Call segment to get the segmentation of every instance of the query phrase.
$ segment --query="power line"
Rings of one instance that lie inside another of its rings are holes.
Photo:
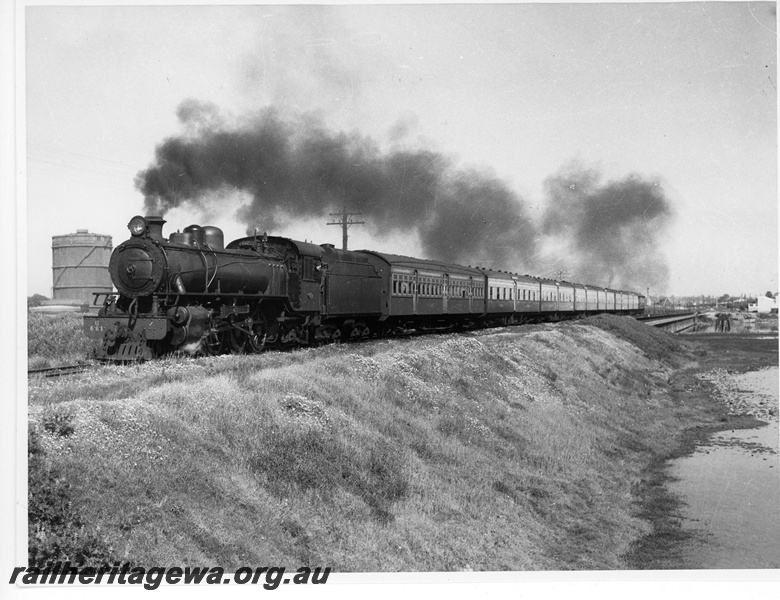
[[[347,212],[345,207],[341,213],[329,213],[329,216],[337,216],[341,219],[337,221],[328,222],[327,225],[340,225],[342,228],[342,249],[346,251],[348,247],[348,228],[352,225],[366,224],[364,221],[354,221],[350,218],[354,216],[363,214],[358,212]]]

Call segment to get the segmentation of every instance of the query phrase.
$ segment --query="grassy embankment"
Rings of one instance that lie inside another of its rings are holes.
[[[632,544],[651,529],[640,517],[636,497],[647,464],[672,450],[682,430],[713,417],[668,396],[668,377],[673,367],[690,359],[679,339],[628,319],[597,317],[584,322],[487,331],[471,336],[444,335],[251,356],[164,360],[135,366],[103,367],[79,376],[30,382],[30,551],[33,562],[69,558],[80,562],[129,561],[138,565],[219,565],[229,569],[242,565],[331,566],[336,571],[590,569],[621,569]]]

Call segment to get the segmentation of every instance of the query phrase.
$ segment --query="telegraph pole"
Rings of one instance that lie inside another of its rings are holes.
[[[359,212],[347,212],[345,207],[341,213],[329,213],[329,216],[338,217],[341,218],[337,221],[328,222],[327,225],[340,225],[342,228],[342,249],[347,251],[348,243],[348,230],[349,226],[354,225],[365,224],[365,221],[353,221],[351,217],[363,214]]]

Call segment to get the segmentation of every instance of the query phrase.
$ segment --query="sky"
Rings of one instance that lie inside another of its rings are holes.
[[[691,3],[323,5],[25,6],[16,60],[25,99],[20,113],[18,203],[26,217],[26,293],[51,295],[51,237],[82,229],[113,236],[114,247],[129,237],[126,222],[147,209],[137,182],[140,173],[164,166],[155,152],[167,139],[207,148],[215,133],[239,134],[274,116],[300,147],[316,132],[329,143],[344,141],[344,160],[360,172],[369,162],[381,171],[400,154],[442,165],[429,201],[408,193],[393,214],[366,205],[365,225],[351,227],[349,246],[424,257],[450,250],[459,261],[547,276],[562,269],[571,280],[605,284],[609,260],[621,263],[631,274],[615,280],[650,295],[755,294],[778,291],[777,84],[776,15],[774,2]],[[341,228],[325,225],[345,183],[300,192],[328,194],[328,203],[298,213],[258,191],[258,183],[224,177],[217,186],[196,181],[197,198],[177,198],[165,213],[167,234],[194,223],[219,225],[232,240],[258,225],[270,234],[340,245]],[[499,205],[513,219],[485,218],[483,237],[468,233],[476,219]],[[509,251],[485,255],[475,244],[499,239]],[[635,211],[612,230],[604,228],[633,198]],[[424,206],[426,225],[409,224],[415,201]],[[432,246],[424,236],[451,232],[449,245]],[[307,173],[311,156],[298,152],[292,165]],[[391,202],[399,183],[385,180],[383,202]],[[299,190],[293,168],[289,195]],[[651,214],[638,191],[659,210]]]

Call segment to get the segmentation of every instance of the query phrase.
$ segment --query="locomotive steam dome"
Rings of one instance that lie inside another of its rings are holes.
[[[136,297],[150,293],[158,288],[162,280],[165,260],[161,251],[156,245],[145,239],[132,239],[119,245],[111,255],[109,269],[112,281],[118,291],[130,297]]]

